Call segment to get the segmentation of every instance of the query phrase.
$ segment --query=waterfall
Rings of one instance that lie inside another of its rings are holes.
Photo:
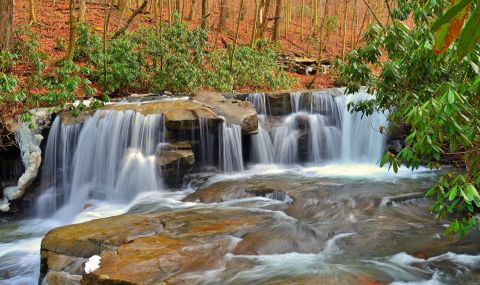
[[[219,129],[220,141],[220,168],[226,172],[230,172],[244,170],[244,166],[243,159],[241,125],[230,124],[223,122]]]
[[[360,112],[352,112],[344,111],[342,121],[342,138],[341,147],[342,161],[358,161],[376,163],[379,161],[383,152],[386,139],[386,136],[380,133],[380,127],[388,127],[388,123],[386,114],[376,112],[369,116],[365,116]],[[350,102],[359,102],[371,99],[371,95],[365,92],[360,92],[353,95],[337,97],[337,101],[346,109],[346,105]]]
[[[298,162],[298,149],[299,131],[296,120],[298,114],[294,113],[294,114],[288,116],[283,122],[281,126],[275,129],[274,134],[274,148],[275,162],[286,164],[290,164]]]
[[[62,218],[68,218],[78,213],[91,198],[122,202],[130,201],[135,195],[141,192],[162,189],[161,173],[155,162],[155,154],[160,143],[165,141],[163,117],[159,115],[151,115],[147,116],[131,111],[97,111],[93,116],[89,118],[82,124],[64,125],[58,116],[53,124],[47,144],[42,179],[43,193],[38,202],[37,211],[39,215],[48,215],[60,207],[63,207],[56,215]]]
[[[208,124],[208,120],[204,118],[199,118],[199,124],[200,146],[200,158],[199,160],[201,164],[206,165],[213,165],[214,161],[214,140],[215,142],[214,134],[211,130]]]
[[[252,103],[256,109],[257,113],[260,115],[267,115],[267,102],[264,93],[252,93],[247,96],[246,100]]]
[[[377,113],[367,117],[358,112],[350,113],[347,109],[348,102],[357,102],[371,99],[371,95],[365,92],[359,92],[352,95],[346,95],[335,96],[328,91],[316,91],[306,95],[299,92],[290,92],[290,100],[292,113],[285,117],[278,117],[282,123],[269,129],[266,125],[266,107],[268,103],[264,94],[258,93],[250,94],[246,99],[254,104],[259,114],[259,133],[251,138],[251,161],[258,163],[273,163],[292,164],[300,162],[302,154],[306,152],[303,156],[308,158],[301,161],[319,164],[329,162],[340,162],[344,163],[357,162],[377,163],[383,151],[385,142],[385,136],[379,132],[380,127],[388,124],[385,114]]]
[[[303,110],[304,106],[304,97],[302,93],[298,92],[293,92],[291,93],[290,94],[290,98],[292,111],[293,113],[297,113]]]
[[[265,94],[261,93],[254,93],[248,95],[247,100],[252,103],[255,107],[257,111],[258,115],[258,134],[252,135],[251,140],[251,147],[250,160],[256,163],[269,164],[274,162],[274,149],[273,145],[272,140],[269,133],[265,128],[266,122],[267,106],[266,101]]]

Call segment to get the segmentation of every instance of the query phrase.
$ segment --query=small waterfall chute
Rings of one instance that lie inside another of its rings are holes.
[[[243,156],[242,143],[242,133],[241,126],[239,125],[223,122],[219,128],[220,142],[220,156],[220,167],[224,172],[228,172],[239,171],[244,170]]]

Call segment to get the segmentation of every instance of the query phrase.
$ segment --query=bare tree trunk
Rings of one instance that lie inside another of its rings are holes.
[[[230,62],[230,70],[233,70],[234,60],[236,50],[237,42],[239,34],[240,21],[241,15],[241,11],[244,4],[244,0],[241,0],[240,5],[240,7],[238,15],[236,31],[234,41],[231,57]]]
[[[34,0],[29,0],[29,24],[31,25],[37,22],[36,19],[35,5]]]
[[[228,17],[229,12],[228,7],[227,0],[220,0],[220,13],[218,26],[217,28],[219,31],[224,30],[225,30],[226,26],[226,22]]]
[[[159,19],[158,2],[160,0],[152,0],[153,12],[154,16],[155,28],[157,36],[159,35],[159,25],[160,27]]]
[[[343,27],[342,46],[342,60],[345,60],[346,48],[346,36],[347,24],[347,20],[348,6],[349,0],[345,0],[345,6],[343,23]]]
[[[202,0],[202,29],[206,29],[208,24],[208,19],[209,15],[208,8],[208,0]]]
[[[283,2],[282,0],[276,0],[276,6],[274,24],[272,38],[273,41],[278,41],[280,33],[280,24],[282,16]]]
[[[79,8],[78,21],[79,23],[83,23],[84,21],[86,10],[86,0],[80,0],[79,4]],[[118,7],[122,6],[120,5],[122,1],[118,1]],[[123,6],[122,8],[124,8]],[[122,11],[121,9],[120,11]]]
[[[258,32],[258,36],[259,38],[263,38],[268,25],[268,18],[270,11],[271,4],[271,0],[265,0],[265,7],[264,12],[262,16],[263,18],[259,27]]]
[[[169,21],[169,25],[172,25],[173,19],[173,5],[172,0],[168,0],[168,9]]]
[[[67,51],[65,56],[65,60],[70,61],[74,60],[73,59],[75,49],[76,41],[76,21],[74,13],[75,6],[75,2],[74,0],[70,0],[69,3],[69,14],[70,18],[69,22],[70,26],[69,35],[69,41]]]
[[[103,68],[104,84],[103,89],[105,93],[107,90],[107,39],[107,35],[109,23],[110,15],[110,6],[108,0],[105,0],[104,5],[105,5],[104,10],[104,15],[103,36]],[[120,32],[118,30],[116,34]]]
[[[251,46],[253,47],[255,43],[257,31],[258,18],[259,20],[261,17],[259,14],[260,8],[258,4],[258,0],[254,0],[254,4],[255,8],[253,25],[251,37]]]
[[[304,23],[305,7],[305,0],[302,0],[301,9],[301,38],[302,40],[304,37]]]
[[[11,50],[13,46],[13,0],[0,0],[0,51],[7,51],[7,52]]]
[[[196,8],[196,0],[191,0],[191,4],[189,13],[188,20],[190,21],[194,20],[195,16]]]

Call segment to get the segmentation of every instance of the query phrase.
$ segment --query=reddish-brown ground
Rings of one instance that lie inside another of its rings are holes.
[[[54,50],[59,38],[68,39],[69,25],[69,18],[68,1],[64,0],[57,1],[51,0],[35,0],[37,23],[29,27],[37,35],[40,46],[40,50],[48,55],[48,61],[52,63],[62,58],[65,52]],[[284,54],[298,56],[317,58],[316,48],[309,36],[311,34],[310,25],[309,7],[305,8],[304,29],[304,36],[301,35],[300,9],[296,3],[298,1],[292,0],[292,20],[286,36],[283,23],[281,29],[281,36],[279,43]],[[217,30],[219,15],[219,10],[216,0],[211,0],[211,12],[209,18],[209,42],[219,48],[234,41],[235,19],[238,13],[239,1],[229,1],[231,14],[227,22],[226,29],[222,31]],[[323,53],[323,58],[330,60],[341,55],[342,47],[342,38],[341,23],[346,9],[342,6],[335,1],[330,8],[331,13],[337,16],[340,24],[338,29],[332,33]],[[92,3],[87,0],[86,24],[99,33],[103,30],[104,5],[100,3]],[[253,1],[246,0],[246,15],[240,26],[238,44],[246,44],[250,42],[253,25]],[[331,74],[321,75],[315,80],[315,84],[311,84],[313,77],[291,73],[291,75],[299,79],[297,88],[318,88],[332,86],[335,77]],[[16,28],[27,25],[29,6],[27,0],[16,0],[14,14],[14,24]],[[129,7],[122,17],[120,12],[114,9],[110,20],[109,32],[114,32],[123,24],[136,7],[135,1],[130,1]],[[151,7],[147,6],[143,13],[135,18],[129,30],[134,30],[142,25],[155,25]],[[365,13],[365,8],[360,6],[357,21],[348,23],[347,27],[352,27],[354,22],[356,34],[365,27],[372,18]],[[196,18],[192,21],[186,21],[189,9],[188,4],[192,1],[185,1],[186,5],[184,10],[185,16],[183,20],[192,28],[200,25],[201,21],[199,16],[200,6],[196,10]],[[274,7],[271,7],[269,15],[270,19],[265,38],[270,38],[273,21]],[[29,71],[20,65],[13,71],[19,75],[28,75]],[[352,41],[351,29],[347,29],[347,51]],[[166,4],[163,13],[163,19],[168,19]],[[353,13],[349,9],[348,19],[352,18]],[[198,6],[201,1],[196,1]]]

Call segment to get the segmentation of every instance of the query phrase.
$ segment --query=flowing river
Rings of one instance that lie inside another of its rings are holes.
[[[318,91],[307,100],[297,93],[290,94],[291,114],[272,114],[263,94],[251,94],[246,99],[254,104],[259,115],[259,133],[248,138],[248,148],[238,126],[224,123],[215,131],[200,122],[199,147],[200,166],[179,191],[170,191],[165,184],[164,177],[154,170],[155,152],[165,142],[167,134],[162,117],[157,115],[144,116],[133,111],[119,111],[98,112],[81,124],[63,125],[59,118],[53,124],[46,148],[42,176],[42,194],[36,202],[36,214],[32,218],[20,220],[5,220],[0,222],[0,284],[38,284],[40,275],[40,243],[46,233],[56,227],[129,213],[143,214],[165,212],[175,213],[184,209],[199,210],[241,209],[261,213],[268,212],[273,218],[289,222],[274,224],[257,231],[229,238],[236,248],[180,276],[179,284],[480,284],[480,233],[477,229],[462,239],[444,236],[445,224],[437,223],[429,212],[430,203],[422,195],[435,181],[440,173],[421,168],[413,172],[402,167],[397,175],[376,165],[385,147],[386,137],[377,130],[387,124],[385,114],[375,114],[367,118],[346,112],[346,103],[366,99],[368,94],[362,93],[351,96],[336,96]],[[218,150],[212,141],[218,135]]]

